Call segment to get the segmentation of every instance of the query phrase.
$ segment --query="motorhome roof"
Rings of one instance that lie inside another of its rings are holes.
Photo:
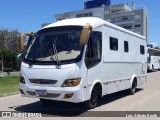
[[[70,26],[68,25],[75,26],[73,25],[78,26],[85,26],[86,24],[90,24],[93,28],[94,29],[100,26],[105,25],[119,30],[133,35],[139,37],[143,39],[147,39],[143,36],[138,34],[131,31],[127,30],[123,28],[108,22],[102,19],[94,17],[84,17],[82,18],[75,18],[62,20],[51,24],[41,29],[43,29],[52,27],[63,26]]]

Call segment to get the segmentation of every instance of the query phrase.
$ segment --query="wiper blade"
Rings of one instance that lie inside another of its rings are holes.
[[[55,61],[56,61],[58,66],[60,66],[60,63],[57,53],[56,43],[57,39],[56,37],[55,43],[54,41],[53,48],[54,54],[52,54],[51,59],[52,62],[54,59],[53,57],[55,53]]]
[[[55,58],[58,66],[60,66],[60,61],[57,54],[57,49],[55,44],[53,44],[54,54],[55,52]]]

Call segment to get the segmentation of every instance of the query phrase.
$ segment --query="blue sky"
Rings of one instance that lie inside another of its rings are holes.
[[[55,22],[54,14],[55,16],[55,14],[67,12],[79,10],[83,9],[83,4],[85,0],[0,0],[0,28],[15,29],[19,30],[21,32],[36,31],[40,28],[42,23],[50,23]],[[147,7],[149,11],[150,21],[150,27],[149,25],[150,31],[150,42],[157,42],[160,46],[160,35],[159,31],[160,23],[160,0],[152,0],[154,1],[148,0],[134,0],[136,2],[136,6],[140,6],[143,5]],[[113,4],[124,3],[128,3],[130,4],[133,0],[111,0],[112,5]]]

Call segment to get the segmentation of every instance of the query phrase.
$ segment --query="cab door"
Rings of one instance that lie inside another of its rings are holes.
[[[95,80],[100,80],[101,78],[101,71],[102,65],[100,64],[102,60],[102,32],[98,31],[93,31],[90,35],[87,46],[85,60],[85,64],[87,68],[87,74],[88,86],[90,86],[87,91],[87,96],[90,96],[91,90],[92,90],[91,87],[94,83],[95,82],[97,81]]]

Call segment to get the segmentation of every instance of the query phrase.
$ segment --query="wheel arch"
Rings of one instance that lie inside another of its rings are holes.
[[[101,84],[100,80],[96,80],[98,81],[95,81],[90,89],[89,94],[89,100],[91,98],[92,90],[95,88],[93,87],[97,87],[97,88],[99,92],[99,97],[102,97],[102,90],[103,92],[102,83]]]
[[[132,83],[133,85],[134,80],[136,80],[136,85],[138,81],[137,80],[137,76],[134,74],[131,79],[130,84],[130,88],[132,88]]]

